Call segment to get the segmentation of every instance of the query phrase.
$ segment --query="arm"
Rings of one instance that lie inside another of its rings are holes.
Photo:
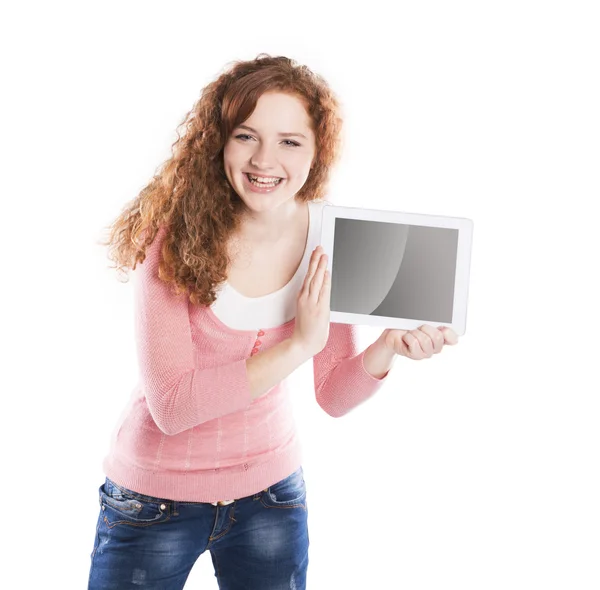
[[[325,412],[334,417],[340,417],[373,395],[385,382],[395,355],[390,356],[380,345],[379,340],[362,352],[358,353],[356,326],[349,324],[331,323],[328,341],[324,349],[313,357],[315,394],[318,403]],[[374,373],[369,372],[366,367]]]
[[[170,285],[157,277],[162,245],[166,232],[162,226],[148,249],[143,263],[139,263],[134,272],[135,328],[141,379],[149,410],[159,429],[170,436],[217,417],[246,409],[253,400],[267,392],[306,360],[288,339],[253,357],[210,368],[196,369],[189,317],[187,295],[173,295]]]

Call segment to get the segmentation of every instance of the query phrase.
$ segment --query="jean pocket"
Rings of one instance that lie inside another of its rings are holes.
[[[128,524],[133,526],[144,527],[164,522],[170,519],[171,515],[172,505],[170,501],[143,495],[119,486],[107,478],[106,482],[99,488],[100,503],[103,514],[103,519],[109,528],[122,524]]]
[[[306,487],[303,475],[302,466],[297,471],[268,488],[262,495],[261,501],[263,505],[269,508],[293,508],[297,507],[306,508]]]

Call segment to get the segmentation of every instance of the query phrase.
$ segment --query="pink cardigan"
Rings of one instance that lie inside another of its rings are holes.
[[[293,335],[294,319],[278,327],[253,331],[233,329],[223,324],[208,306],[193,306],[185,296],[173,296],[169,285],[157,277],[161,246],[166,230],[162,226],[146,253],[146,258],[133,272],[135,303],[135,328],[140,377],[121,420],[113,434],[110,451],[103,464],[105,474],[116,483],[146,495],[181,501],[204,502],[241,498],[265,489],[295,471],[303,461],[295,427],[286,379],[255,400],[251,399],[245,364],[258,340],[263,351]],[[313,358],[315,395],[319,406],[331,416],[340,417],[374,394],[387,379],[375,379],[363,366],[363,352],[357,352],[356,326],[332,322],[326,347]]]

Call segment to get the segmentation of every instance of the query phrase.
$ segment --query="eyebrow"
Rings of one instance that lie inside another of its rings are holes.
[[[305,139],[309,139],[306,136],[300,133],[279,133],[278,135],[282,137],[289,137],[296,136],[301,137]],[[250,131],[254,133],[258,133],[256,130],[248,126],[244,125],[239,125],[235,128],[238,129],[244,129]]]

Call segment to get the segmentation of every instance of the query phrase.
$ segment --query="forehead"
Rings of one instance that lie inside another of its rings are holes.
[[[311,131],[312,122],[302,99],[294,95],[280,92],[268,92],[260,96],[253,112],[244,122],[260,130],[278,132]]]

